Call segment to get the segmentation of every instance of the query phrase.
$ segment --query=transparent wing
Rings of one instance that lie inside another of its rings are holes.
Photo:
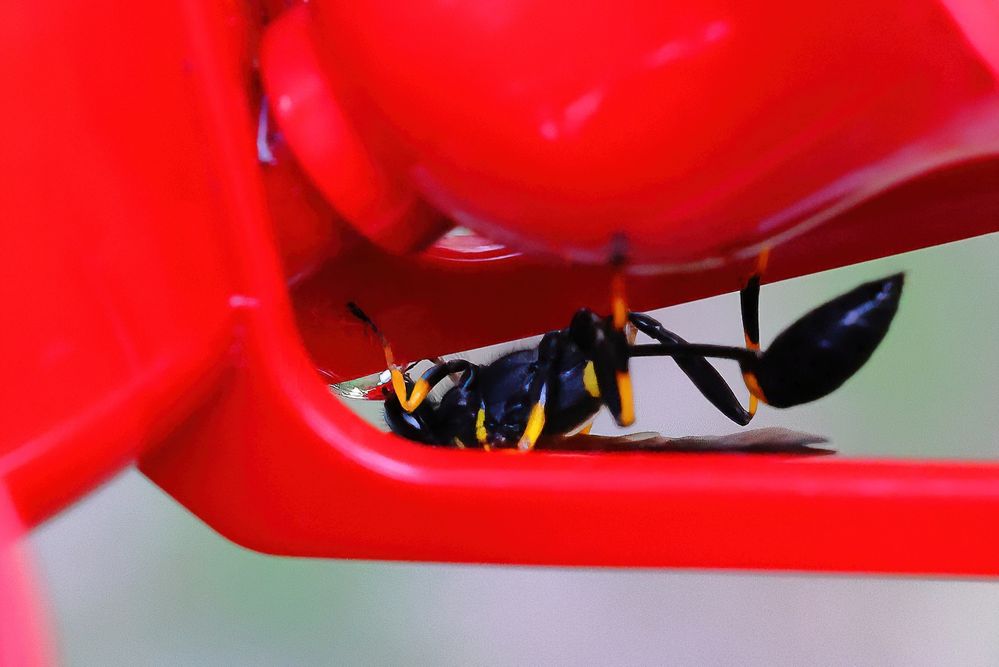
[[[672,438],[653,432],[638,433],[621,436],[603,436],[578,434],[573,436],[541,438],[535,448],[544,451],[579,452],[651,452],[757,454],[777,454],[803,456],[818,456],[836,454],[836,449],[816,446],[829,442],[824,437],[779,427],[770,427],[743,431],[722,436],[696,436]]]

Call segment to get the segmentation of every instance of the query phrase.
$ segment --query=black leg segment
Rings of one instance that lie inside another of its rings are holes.
[[[568,338],[562,331],[546,334],[539,345],[537,366],[528,389],[528,403],[531,407],[523,433],[518,443],[518,449],[529,450],[533,448],[542,432],[546,421],[546,409],[549,391],[553,388],[557,380],[560,359]]]
[[[682,371],[686,374],[697,388],[717,409],[734,422],[743,426],[749,423],[753,415],[744,408],[722,376],[704,357],[690,354],[677,354],[672,357]],[[661,323],[646,314],[638,313],[630,313],[629,318],[633,325],[641,332],[662,343],[676,346],[680,348],[690,345],[684,339],[663,327]]]

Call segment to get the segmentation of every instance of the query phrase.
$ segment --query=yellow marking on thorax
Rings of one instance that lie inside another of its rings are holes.
[[[592,361],[588,361],[584,367],[583,380],[585,389],[589,395],[595,398],[599,398],[600,394],[599,386],[596,378],[594,365]]]

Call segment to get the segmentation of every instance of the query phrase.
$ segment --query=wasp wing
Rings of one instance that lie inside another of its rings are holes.
[[[536,445],[536,450],[568,452],[645,452],[688,453],[773,454],[804,456],[818,456],[836,454],[836,449],[815,446],[829,442],[825,437],[780,427],[767,427],[718,436],[695,436],[672,438],[653,432],[638,433],[621,436],[576,435],[572,436],[542,438]]]

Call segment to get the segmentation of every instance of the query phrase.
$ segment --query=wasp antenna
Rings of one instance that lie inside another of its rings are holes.
[[[386,337],[370,317],[353,302],[347,302],[347,307],[350,313],[367,325],[379,338],[387,366],[391,373],[393,390],[398,398],[401,405],[407,412],[411,412],[419,406],[429,391],[429,387],[424,379],[418,381],[411,398],[407,398],[406,376],[405,370],[396,363],[392,349]]]
[[[347,309],[351,312],[351,314],[355,317],[377,331],[377,327],[371,319],[357,304],[351,301],[346,304]]]
[[[365,324],[378,336],[383,339],[384,337],[381,331],[371,318],[355,303],[351,301],[346,304],[347,308],[352,315]]]
[[[394,365],[394,359],[391,348],[385,335],[368,315],[354,302],[348,302],[346,305],[351,314],[371,329],[372,332],[377,336],[385,354],[387,363],[391,369]]]

